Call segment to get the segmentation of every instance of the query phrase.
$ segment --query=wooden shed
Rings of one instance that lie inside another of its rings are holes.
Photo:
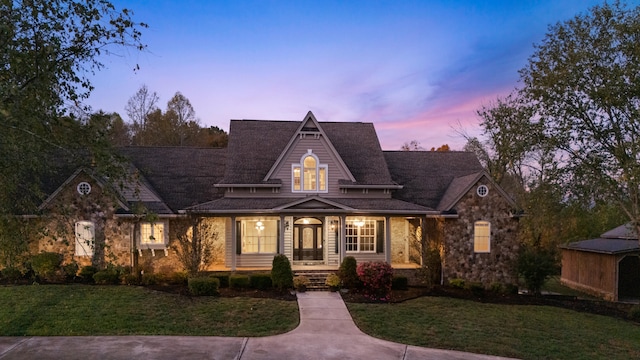
[[[567,286],[611,301],[640,300],[640,243],[636,234],[628,225],[622,225],[603,234],[599,238],[575,242],[562,246],[562,263],[561,282]]]

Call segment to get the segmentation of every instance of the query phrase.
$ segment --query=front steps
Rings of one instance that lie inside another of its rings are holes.
[[[327,276],[332,273],[336,273],[338,271],[324,270],[294,270],[294,276],[304,276],[309,279],[309,283],[307,286],[307,291],[329,291],[329,287],[325,284]]]

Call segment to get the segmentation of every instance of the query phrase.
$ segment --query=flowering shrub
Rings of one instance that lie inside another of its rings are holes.
[[[366,262],[357,265],[357,272],[358,276],[363,285],[364,295],[368,298],[375,301],[388,301],[390,298],[393,275],[393,269],[388,263],[382,262]]]

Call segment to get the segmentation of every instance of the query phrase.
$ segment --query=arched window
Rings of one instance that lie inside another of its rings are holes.
[[[297,163],[292,165],[292,192],[327,192],[327,164],[320,164],[317,156],[310,149],[302,157],[299,164]]]

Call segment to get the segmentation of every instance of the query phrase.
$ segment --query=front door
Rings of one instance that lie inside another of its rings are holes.
[[[322,222],[315,218],[302,218],[294,221],[294,260],[300,261],[309,260],[323,260],[323,229]]]

